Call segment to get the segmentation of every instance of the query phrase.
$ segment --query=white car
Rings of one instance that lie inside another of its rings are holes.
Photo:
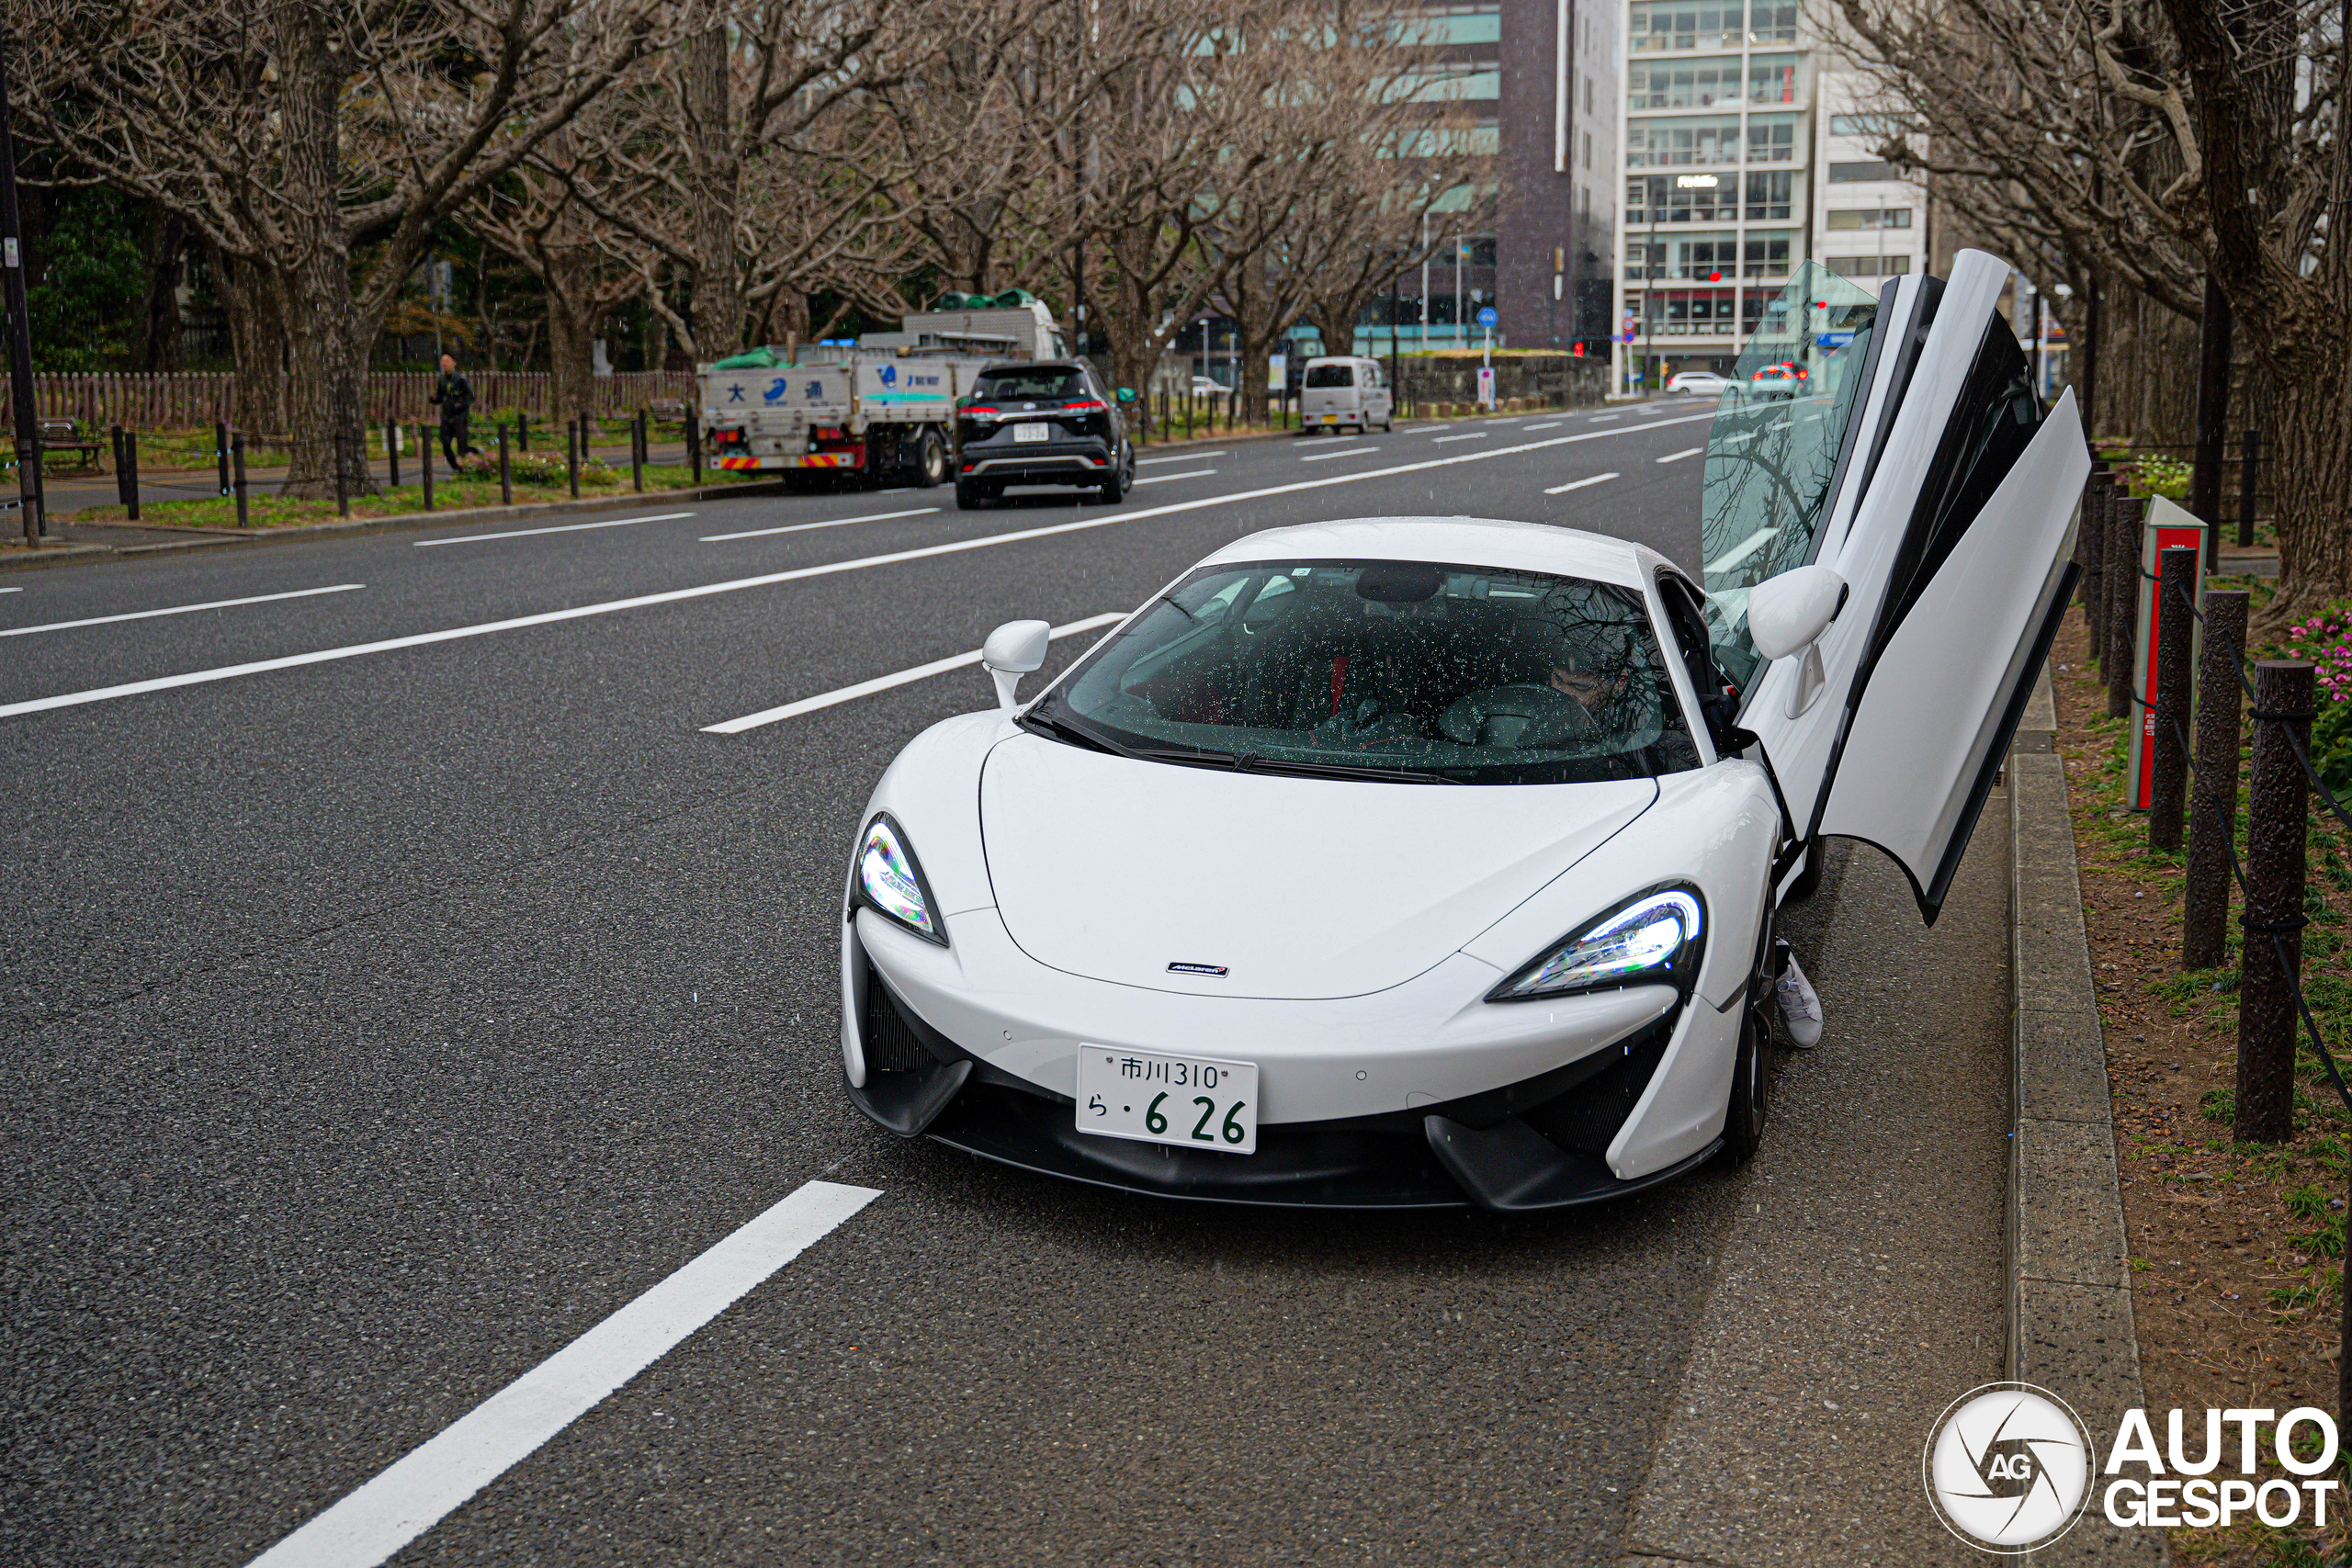
[[[1700,396],[1720,396],[1732,385],[1729,378],[1714,372],[1691,370],[1676,373],[1668,379],[1665,389],[1669,393]]]
[[[1825,835],[1866,840],[1903,865],[1930,921],[1941,904],[2071,587],[2073,514],[2088,460],[2071,399],[2045,413],[1997,307],[2007,264],[1963,252],[1949,283],[1918,276],[1850,309],[1838,417],[1803,422],[1735,404],[1717,416],[1699,579],[1643,547],[1562,527],[1459,518],[1385,518],[1289,527],[1238,539],[1182,575],[1025,704],[1015,687],[1046,655],[1046,622],[1000,626],[983,650],[1000,705],[929,728],[891,762],[865,809],[847,879],[840,974],[847,1091],[874,1122],[1019,1168],[1144,1193],[1301,1206],[1549,1209],[1622,1195],[1756,1147],[1765,1122],[1776,907],[1816,874]]]

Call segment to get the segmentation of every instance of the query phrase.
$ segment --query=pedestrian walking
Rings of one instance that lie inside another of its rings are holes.
[[[440,373],[429,400],[439,408],[440,440],[453,475],[459,469],[461,457],[470,452],[469,420],[474,393],[468,379],[458,369],[455,355],[444,352],[440,358]]]

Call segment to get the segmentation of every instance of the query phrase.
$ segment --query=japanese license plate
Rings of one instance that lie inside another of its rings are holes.
[[[1253,1154],[1257,1144],[1258,1066],[1253,1063],[1178,1056],[1082,1043],[1079,1049],[1076,1127],[1082,1133],[1238,1154]]]
[[[1319,416],[1324,423],[1337,423],[1340,416],[1335,412],[1324,412]]]
[[[1014,425],[1013,436],[1016,443],[1032,443],[1046,441],[1049,437],[1049,426],[1042,423],[1027,423]]]

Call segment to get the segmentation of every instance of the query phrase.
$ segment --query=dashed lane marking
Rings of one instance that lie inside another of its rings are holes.
[[[718,542],[932,514],[942,511],[940,507],[925,507],[854,517],[782,525],[704,536],[697,542]]]
[[[364,589],[365,584],[348,583],[277,593],[175,606],[10,628],[0,628],[0,638],[155,617],[276,602]],[[0,592],[18,592],[15,588]]]
[[[697,514],[691,512],[679,513],[606,520],[570,525],[474,534],[413,541],[415,547],[433,547],[448,545],[569,532],[617,527],[652,522],[687,518]]]
[[[706,733],[736,734],[979,663],[982,651],[974,650],[704,728]],[[1056,639],[1108,626],[1125,618],[1126,612],[1112,612],[1052,628],[1048,637]]]
[[[1604,482],[1621,477],[1617,472],[1607,472],[1546,489],[1544,493],[1550,495],[1560,494]]]

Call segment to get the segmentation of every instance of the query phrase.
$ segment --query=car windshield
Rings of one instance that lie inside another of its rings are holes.
[[[1743,690],[1761,660],[1747,631],[1747,601],[1754,585],[1809,560],[1852,421],[1850,417],[1876,322],[1879,301],[1865,289],[1810,261],[1768,307],[1732,378],[1734,386],[1772,391],[1771,398],[1726,397],[1711,424],[1702,497],[1702,555],[1716,661]]]
[[[978,379],[973,395],[976,400],[1066,400],[1085,395],[1080,372],[1065,367],[1045,367],[1033,369],[987,371]]]
[[[1353,387],[1353,367],[1343,364],[1312,366],[1306,371],[1305,385],[1309,388],[1323,389]]]
[[[1576,578],[1475,567],[1387,560],[1305,560],[1212,566],[1194,572],[1087,658],[1023,716],[1027,726],[1067,741],[1170,761],[1300,773],[1434,783],[1549,784],[1642,777],[1695,767],[1699,759],[1637,591]]]

